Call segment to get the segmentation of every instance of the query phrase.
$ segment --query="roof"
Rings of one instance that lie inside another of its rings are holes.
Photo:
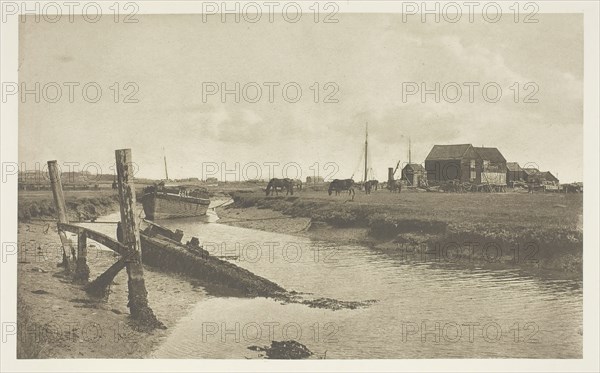
[[[409,167],[414,171],[420,171],[425,172],[425,168],[420,164],[412,163],[408,164],[403,168],[405,169]]]
[[[544,172],[543,173],[543,174],[545,178],[554,180],[558,181],[558,178],[551,173],[552,172],[546,171]]]
[[[483,160],[488,160],[494,162],[506,162],[506,159],[505,159],[497,148],[478,147],[474,147],[475,150],[480,156]]]
[[[540,171],[536,168],[522,168],[522,169],[526,174],[531,175],[540,173]]]
[[[428,156],[427,155],[426,160],[437,160],[458,159],[462,159],[465,154],[472,145],[470,144],[460,144],[458,145],[434,145]]]
[[[522,170],[520,166],[517,162],[507,162],[506,167],[507,165],[508,171],[514,172],[517,172]]]

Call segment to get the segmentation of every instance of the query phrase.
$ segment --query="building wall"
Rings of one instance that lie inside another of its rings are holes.
[[[419,186],[420,182],[424,177],[423,172],[421,171],[414,171],[410,169],[409,169],[404,168],[402,172],[402,179],[404,180],[408,180],[410,186]]]
[[[523,171],[507,171],[506,176],[506,181],[509,182],[523,180],[523,182],[526,178],[526,176]]]
[[[506,173],[502,172],[482,172],[481,176],[481,180],[483,184],[487,184],[488,183],[494,185],[506,185]]]
[[[462,181],[466,176],[468,179],[468,172],[466,172],[464,163],[459,160],[431,160],[429,161],[425,160],[425,167],[427,174],[427,178],[428,182],[443,182],[451,180],[459,179]]]

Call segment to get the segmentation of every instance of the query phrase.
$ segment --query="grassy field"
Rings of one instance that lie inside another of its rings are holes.
[[[314,217],[320,213],[325,213],[324,220],[342,225],[351,224],[356,220],[372,219],[374,215],[381,213],[404,220],[412,219],[422,221],[441,221],[451,225],[486,224],[502,225],[518,227],[555,228],[568,228],[576,230],[583,207],[583,194],[567,194],[545,193],[532,194],[522,193],[439,193],[413,192],[391,193],[386,190],[379,190],[369,195],[357,192],[353,202],[348,195],[328,196],[327,191],[298,191],[292,196],[266,197],[263,192],[238,191],[233,193],[237,201],[249,204],[263,205],[280,209],[290,209],[296,214],[308,214]],[[340,214],[344,212],[349,215],[345,218]]]
[[[353,202],[347,195],[329,196],[326,191],[298,191],[292,196],[267,197],[261,191],[240,191],[233,193],[236,207],[242,208],[255,207],[279,211],[289,216],[310,218],[314,221],[321,221],[338,228],[357,227],[368,228],[370,237],[380,242],[386,242],[388,247],[398,247],[402,245],[425,245],[430,249],[442,245],[457,244],[464,248],[470,244],[481,246],[497,245],[503,254],[498,261],[521,260],[523,256],[533,260],[529,263],[541,268],[557,269],[580,273],[582,269],[583,234],[582,227],[583,195],[544,193],[532,194],[511,192],[503,193],[448,193],[404,192],[396,194],[383,189],[368,195],[358,192]],[[515,250],[519,250],[522,255],[515,259]]]
[[[99,189],[97,190],[73,190],[64,192],[66,205],[68,210],[69,220],[74,221],[89,220],[119,209],[117,192],[111,189]],[[56,212],[52,192],[49,190],[41,191],[19,191],[18,198],[18,220],[24,222],[34,219],[56,219]]]

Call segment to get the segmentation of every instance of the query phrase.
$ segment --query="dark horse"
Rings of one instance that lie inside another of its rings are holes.
[[[400,193],[401,191],[401,182],[398,180],[390,180],[388,183],[387,188],[392,192],[396,192]]]
[[[352,197],[352,201],[354,198],[355,193],[354,188],[354,181],[351,179],[346,179],[342,180],[338,179],[334,179],[329,186],[328,193],[331,197],[333,191],[335,191],[336,195],[339,195],[340,191],[344,191],[347,190]]]
[[[364,183],[364,189],[366,194],[371,194],[372,189],[373,190],[377,190],[378,188],[378,181],[376,180],[370,180]]]
[[[283,191],[284,188],[286,191],[286,195],[290,194],[293,195],[293,189],[294,183],[292,179],[286,178],[284,179],[272,178],[269,182],[266,189],[266,195],[268,196],[273,194],[273,190],[277,196],[280,188]]]

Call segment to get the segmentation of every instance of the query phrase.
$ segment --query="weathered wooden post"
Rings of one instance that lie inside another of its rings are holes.
[[[149,326],[156,327],[165,327],[156,317],[148,304],[147,293],[145,285],[143,268],[141,258],[141,244],[138,226],[139,226],[135,209],[135,190],[133,180],[133,169],[131,149],[121,149],[115,151],[118,186],[118,190],[120,201],[121,223],[123,231],[123,244],[129,248],[129,251],[125,258],[126,267],[128,275],[128,305],[132,317],[141,321]]]
[[[69,223],[67,215],[67,211],[62,186],[61,175],[58,169],[56,160],[47,161],[49,175],[59,223]],[[58,232],[63,248],[63,260],[62,264],[67,272],[71,272],[74,265],[75,251],[65,233],[65,232],[59,229]]]
[[[78,243],[77,252],[76,267],[74,277],[74,281],[80,283],[86,284],[89,280],[89,275],[90,271],[87,262],[87,235],[86,231],[82,229],[78,234]]]

